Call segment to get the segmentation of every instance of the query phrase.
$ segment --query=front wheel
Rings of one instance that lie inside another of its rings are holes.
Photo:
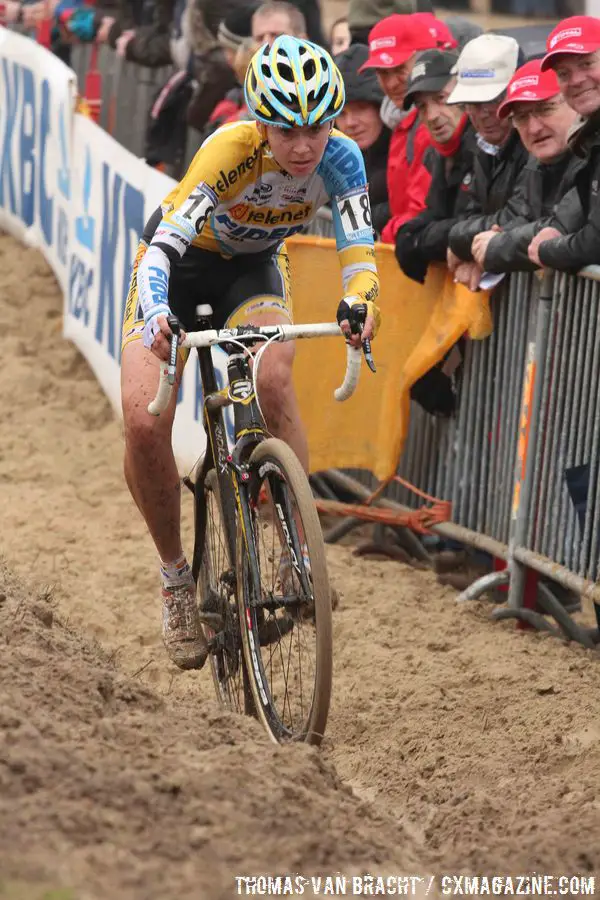
[[[332,625],[331,602],[322,532],[308,480],[295,454],[283,441],[269,439],[257,445],[250,459],[249,503],[246,522],[238,522],[237,558],[237,580],[242,644],[256,711],[272,738],[278,742],[297,740],[317,744],[322,740],[329,708],[332,678]]]

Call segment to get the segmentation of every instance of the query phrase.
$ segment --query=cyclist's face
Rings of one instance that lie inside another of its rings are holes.
[[[304,177],[310,175],[317,167],[322,159],[331,129],[329,123],[319,125],[290,128],[283,128],[271,126],[266,126],[266,136],[271,150],[276,161],[282,168],[295,177]]]

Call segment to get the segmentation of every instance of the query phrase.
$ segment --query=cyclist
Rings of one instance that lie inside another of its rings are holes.
[[[351,333],[351,324],[363,324],[362,338],[374,336],[380,316],[376,304],[378,285],[365,169],[358,145],[331,126],[345,104],[343,78],[327,51],[306,40],[283,35],[257,51],[248,68],[244,86],[246,102],[254,121],[230,123],[217,130],[200,148],[185,176],[148,221],[135,258],[123,324],[122,397],[125,431],[125,472],[128,485],[155,543],[161,563],[164,643],[170,659],[182,669],[202,667],[208,653],[199,622],[193,578],[180,541],[180,483],[170,441],[176,396],[165,414],[156,419],[145,411],[157,388],[160,360],[168,357],[170,330],[165,316],[173,312],[188,330],[193,327],[196,305],[208,302],[214,309],[214,327],[290,323],[292,318],[289,267],[283,239],[302,230],[330,198],[345,295],[337,310],[337,319],[348,339],[359,346],[361,337]],[[307,470],[308,450],[292,381],[293,343],[271,345],[262,360],[258,384],[261,405],[269,430],[292,447]]]

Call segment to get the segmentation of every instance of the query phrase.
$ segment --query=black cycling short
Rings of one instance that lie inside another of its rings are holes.
[[[168,301],[170,307],[187,331],[194,330],[196,306],[209,303],[213,310],[212,324],[216,328],[250,323],[259,325],[266,320],[272,321],[274,312],[291,322],[292,314],[288,256],[283,244],[274,250],[253,254],[241,255],[226,259],[213,252],[190,246],[182,258],[170,266]],[[122,348],[134,340],[142,338],[144,319],[137,292],[137,270],[163,215],[159,208],[149,219],[136,253],[124,315],[122,337]]]

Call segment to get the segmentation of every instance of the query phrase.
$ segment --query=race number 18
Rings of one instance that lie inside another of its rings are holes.
[[[353,194],[344,198],[337,204],[346,238],[349,240],[355,239],[358,235],[366,229],[370,229],[372,224],[368,193],[362,192],[359,194]]]

